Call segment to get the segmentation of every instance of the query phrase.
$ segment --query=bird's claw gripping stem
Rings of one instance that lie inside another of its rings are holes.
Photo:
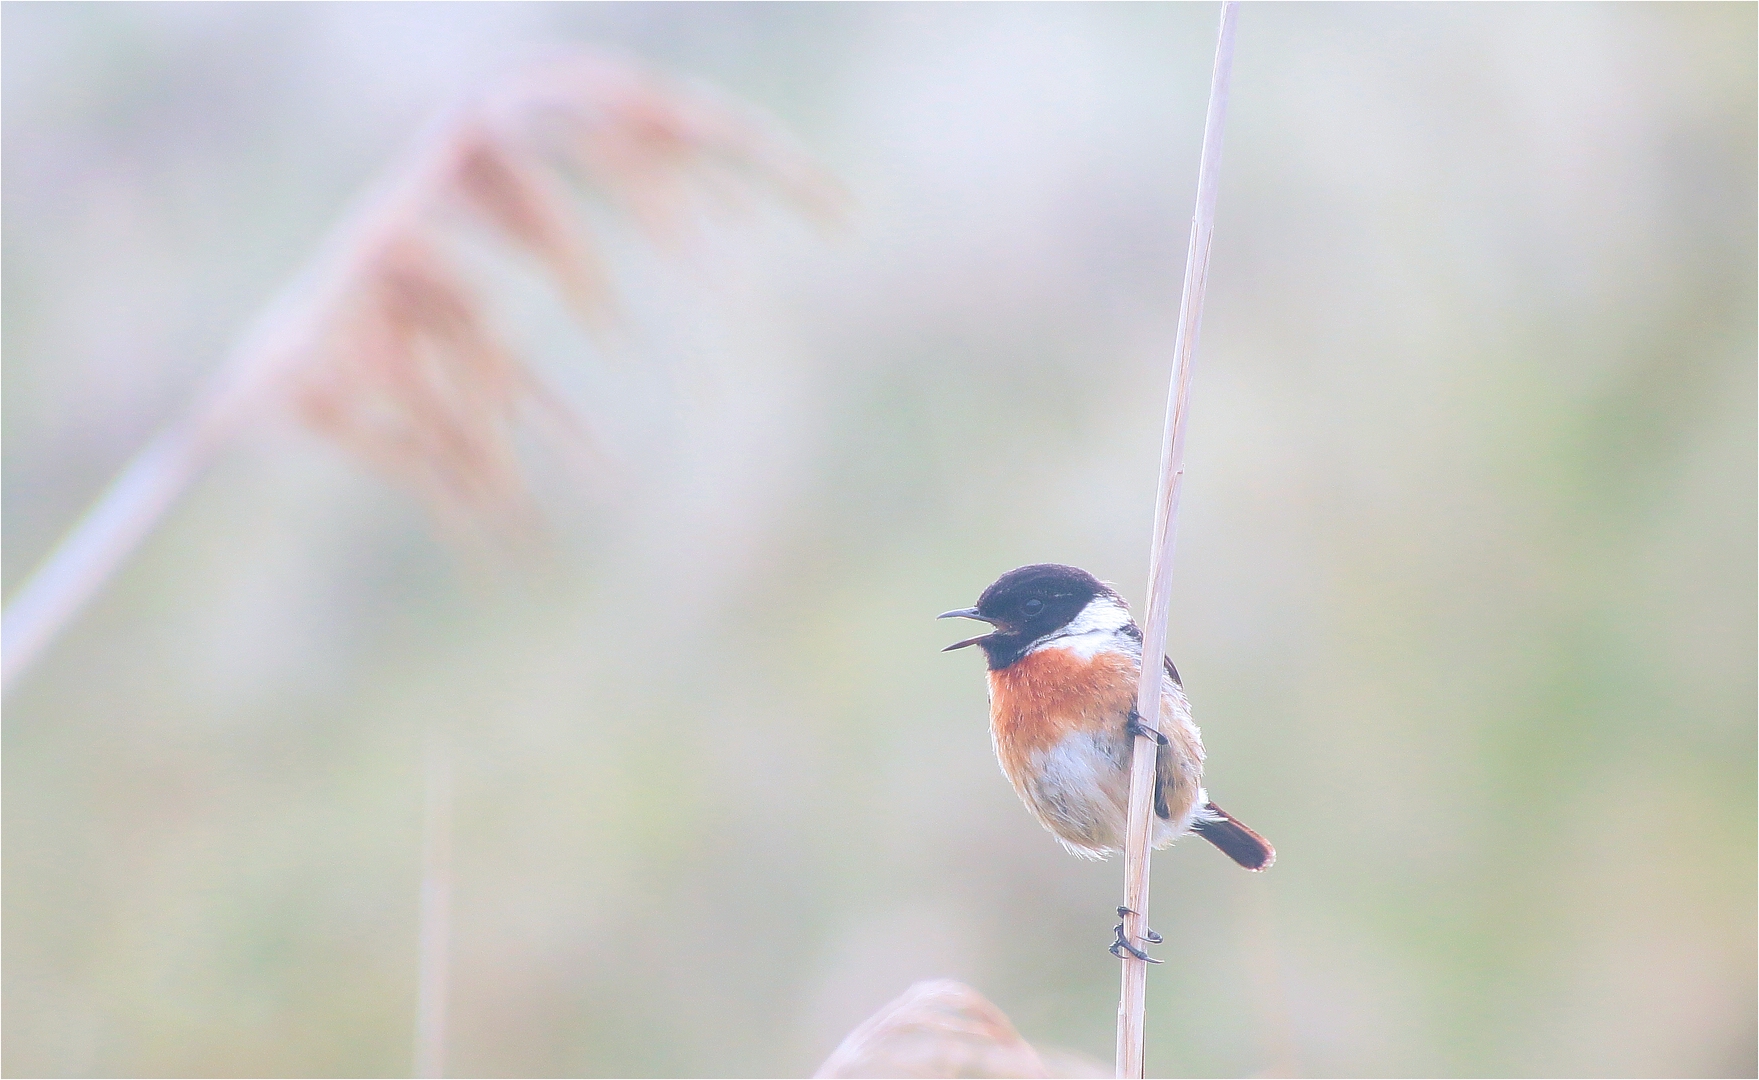
[[[1124,922],[1120,921],[1114,928],[1116,940],[1109,946],[1108,951],[1117,958],[1122,959],[1126,953],[1146,963],[1159,964],[1163,962],[1150,956],[1129,942],[1124,933]],[[1150,944],[1160,944],[1164,939],[1151,929],[1144,928],[1143,941]],[[1121,906],[1116,909],[1121,920],[1136,913],[1127,907]]]
[[[1126,723],[1126,733],[1133,737],[1146,737],[1154,739],[1161,746],[1168,746],[1168,739],[1162,732],[1148,727],[1144,724],[1138,711],[1132,708]]]

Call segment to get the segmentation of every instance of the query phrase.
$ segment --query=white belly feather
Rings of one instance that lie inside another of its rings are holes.
[[[1120,731],[1071,732],[1054,745],[1034,755],[1031,776],[1021,793],[1032,812],[1071,852],[1089,858],[1101,858],[1123,848],[1129,798],[1129,773],[1133,742]],[[1170,818],[1153,817],[1153,848],[1163,848],[1188,831],[1208,798],[1202,787],[1178,786],[1169,799]],[[1166,718],[1189,726],[1188,712]]]

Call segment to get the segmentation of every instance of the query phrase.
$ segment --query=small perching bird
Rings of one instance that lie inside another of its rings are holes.
[[[1185,833],[1197,833],[1246,869],[1261,871],[1274,862],[1275,850],[1264,838],[1210,802],[1201,780],[1205,749],[1171,659],[1162,658],[1168,677],[1162,691],[1163,733],[1143,726],[1135,706],[1144,638],[1125,602],[1112,588],[1078,567],[1039,563],[1012,570],[984,590],[976,606],[940,615],[989,622],[995,630],[948,646],[946,652],[978,644],[987,655],[992,740],[1002,769],[1032,814],[1073,854],[1100,859],[1124,847],[1134,738],[1147,737],[1159,742],[1154,793],[1153,847],[1163,849]]]

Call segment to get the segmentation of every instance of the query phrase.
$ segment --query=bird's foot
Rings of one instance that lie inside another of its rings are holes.
[[[1161,746],[1168,746],[1168,739],[1162,732],[1148,727],[1143,723],[1140,715],[1133,707],[1126,722],[1126,733],[1133,737],[1146,737],[1154,739]]]
[[[1116,909],[1121,921],[1114,927],[1115,941],[1108,947],[1108,952],[1120,959],[1127,953],[1137,959],[1152,964],[1161,964],[1161,961],[1150,956],[1129,942],[1124,933],[1124,918],[1135,913],[1127,907],[1121,906]],[[1151,929],[1144,928],[1143,942],[1150,944],[1162,943],[1163,938]]]
[[[1151,944],[1159,944],[1163,942],[1163,937],[1151,929],[1144,927],[1144,940]],[[1117,914],[1121,919],[1136,913],[1130,908],[1121,906],[1116,909]]]

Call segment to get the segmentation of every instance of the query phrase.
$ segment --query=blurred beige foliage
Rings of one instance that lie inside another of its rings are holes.
[[[815,1077],[1044,1077],[1050,1075],[1037,1052],[1023,1039],[1001,1011],[966,984],[944,979],[914,983],[904,994],[854,1029],[815,1073]]]
[[[488,306],[435,234],[448,204],[462,204],[541,260],[578,315],[602,330],[615,311],[615,289],[593,243],[586,241],[559,168],[568,167],[598,195],[634,214],[651,238],[672,247],[697,226],[705,209],[749,206],[761,189],[821,218],[834,214],[839,195],[836,184],[769,123],[703,90],[692,92],[634,64],[601,55],[578,53],[539,61],[495,80],[418,144],[351,220],[346,250],[318,270],[338,277],[316,288],[336,300],[311,312],[321,327],[290,331],[320,342],[317,353],[293,374],[298,410],[317,430],[423,493],[456,526],[486,519],[503,527],[526,511],[526,483],[516,438],[522,420],[534,419],[558,452],[579,451],[572,415],[496,336]]]

